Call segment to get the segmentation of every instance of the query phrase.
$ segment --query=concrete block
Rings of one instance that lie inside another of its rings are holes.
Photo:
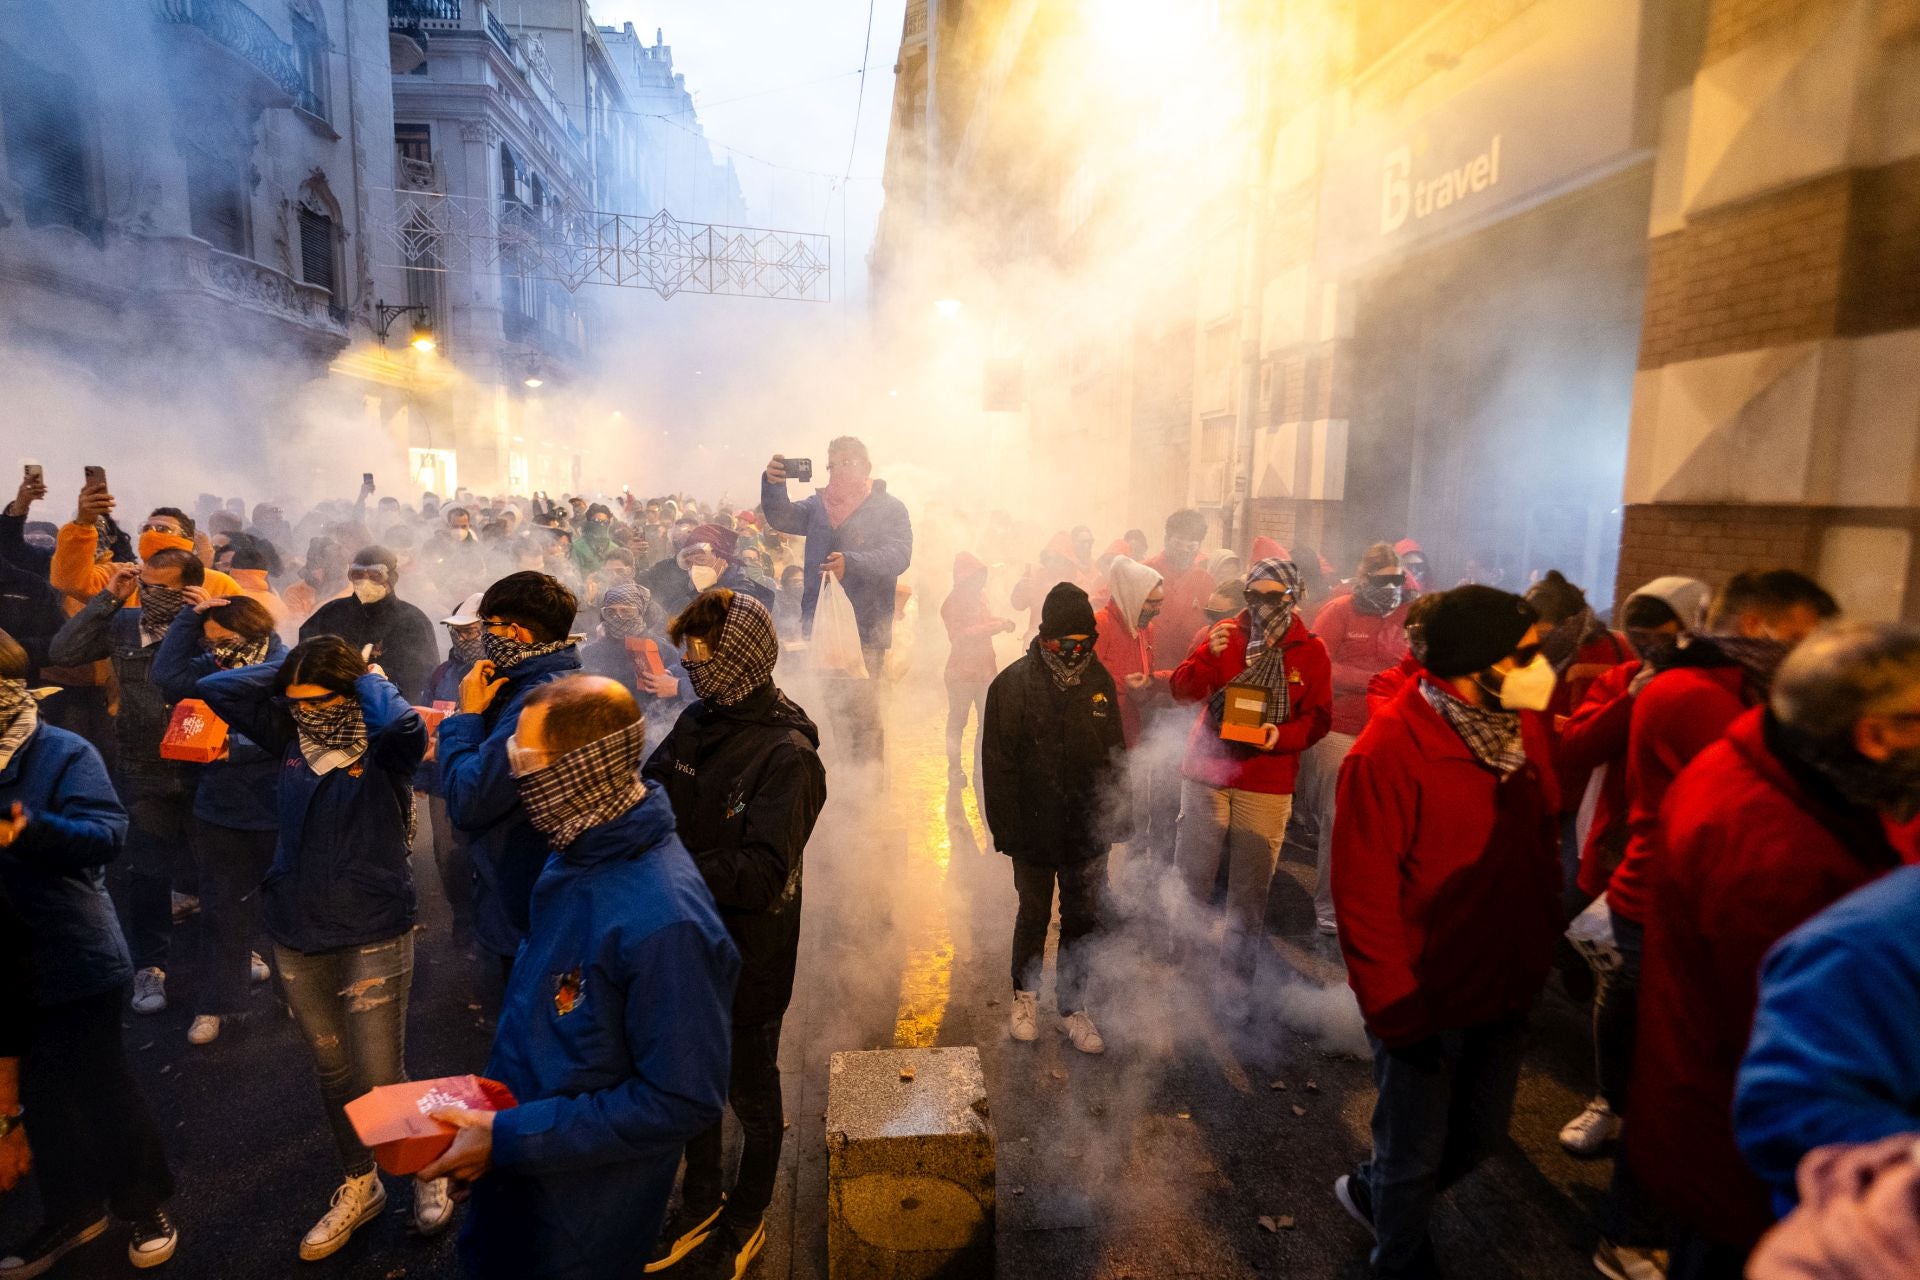
[[[828,1273],[832,1280],[932,1280],[936,1277],[986,1277],[994,1274],[995,1142],[979,1053],[974,1047],[839,1052],[831,1056],[826,1131],[828,1150]]]

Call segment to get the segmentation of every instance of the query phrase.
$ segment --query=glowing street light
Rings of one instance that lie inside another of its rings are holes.
[[[529,375],[523,381],[523,385],[531,389],[536,389],[544,385],[544,380],[537,376],[533,375]]]
[[[957,315],[963,307],[960,300],[953,298],[941,298],[934,303],[935,312],[942,318],[951,318]]]

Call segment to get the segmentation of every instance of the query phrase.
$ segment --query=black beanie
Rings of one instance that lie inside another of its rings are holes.
[[[1095,616],[1086,592],[1072,583],[1060,582],[1051,589],[1044,602],[1038,634],[1045,639],[1056,639],[1070,635],[1094,635],[1096,630]]]
[[[1421,630],[1425,648],[1425,667],[1430,674],[1441,679],[1454,679],[1486,670],[1510,654],[1539,617],[1535,609],[1519,596],[1484,585],[1467,584],[1442,593],[1427,609]]]

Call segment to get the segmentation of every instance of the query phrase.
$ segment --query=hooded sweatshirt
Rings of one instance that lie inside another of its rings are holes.
[[[999,671],[992,638],[1001,628],[1003,620],[994,617],[984,595],[988,566],[970,553],[962,552],[956,556],[953,572],[954,587],[941,606],[941,616],[950,640],[950,654],[945,670],[945,679],[951,683],[990,683]]]
[[[1110,566],[1111,597],[1099,614],[1095,653],[1114,680],[1124,740],[1129,749],[1140,741],[1143,701],[1164,690],[1171,670],[1155,670],[1152,665],[1153,623],[1143,628],[1136,625],[1145,599],[1163,581],[1157,571],[1121,555]],[[1129,687],[1128,676],[1145,673],[1156,682],[1140,690]]]

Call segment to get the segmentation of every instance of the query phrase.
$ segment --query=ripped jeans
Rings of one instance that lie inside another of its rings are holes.
[[[410,932],[384,941],[320,952],[300,952],[275,944],[275,966],[284,996],[313,1054],[327,1116],[346,1176],[370,1173],[375,1163],[345,1114],[345,1104],[374,1087],[405,1080],[405,1029],[413,963],[413,936]]]

